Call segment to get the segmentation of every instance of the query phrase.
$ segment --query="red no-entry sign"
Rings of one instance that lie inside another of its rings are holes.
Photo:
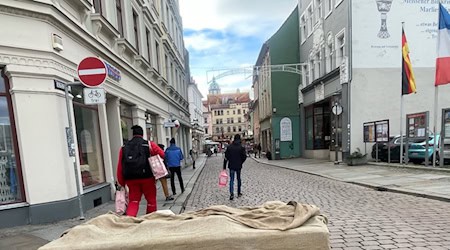
[[[96,87],[102,84],[105,80],[107,76],[107,71],[105,63],[101,60],[95,57],[87,57],[80,62],[78,66],[77,73],[81,82],[87,87]]]

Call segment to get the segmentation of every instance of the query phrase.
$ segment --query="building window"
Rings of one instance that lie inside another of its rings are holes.
[[[309,76],[308,65],[302,65],[302,82],[305,87],[308,83],[309,85]]]
[[[123,21],[122,6],[122,0],[116,0],[116,10],[118,25],[118,30],[122,38],[123,37],[124,37]]]
[[[322,17],[323,15],[322,0],[315,0],[315,23],[319,22],[319,21]]]
[[[216,127],[216,134],[219,134],[220,132],[220,131],[219,127]]]
[[[300,26],[301,42],[304,43],[302,42],[306,41],[307,31],[306,20],[305,15],[302,15],[301,18],[300,22]]]
[[[236,132],[236,128],[237,127],[233,126],[233,132]]]
[[[216,119],[216,124],[219,124],[219,119]]]
[[[23,191],[22,176],[18,154],[17,147],[17,141],[10,93],[9,91],[8,80],[5,75],[1,71],[0,80],[0,205],[5,204],[19,202],[23,201],[25,197]]]
[[[241,123],[242,119],[241,121],[241,117],[238,118],[238,123]]]
[[[327,73],[334,69],[333,64],[333,44],[332,42],[328,44],[327,44],[325,48],[326,60],[326,71]]]
[[[161,73],[160,68],[161,70],[160,57],[160,49],[159,44],[156,40],[155,42],[156,60],[156,69],[158,73]]]
[[[204,118],[204,123],[207,124],[208,124],[208,119],[206,118]]]
[[[93,3],[95,13],[97,13],[101,15],[103,15],[102,5],[101,1],[103,0],[94,0]]]
[[[151,62],[151,37],[150,32],[147,27],[146,30],[146,35],[147,47],[147,51],[148,61]]]
[[[240,132],[242,132],[242,127],[240,125],[238,128],[239,133]]]
[[[313,21],[313,16],[314,18],[312,3],[308,6],[307,13],[307,23],[308,37],[311,33],[312,34],[314,22]]]
[[[336,41],[335,39],[336,47],[335,45],[336,51],[336,67],[337,67],[342,63],[343,59],[345,56],[345,28],[336,35]]]
[[[227,114],[228,116],[230,112],[228,111],[230,110],[227,110]]]
[[[138,21],[138,17],[137,13],[133,10],[133,25],[134,35],[135,43],[135,47],[139,54],[139,30]]]
[[[314,82],[312,81],[315,80],[314,69],[315,64],[314,63],[314,59],[310,59],[309,64],[309,83],[310,83]]]
[[[103,162],[102,145],[100,131],[99,118],[97,106],[85,105],[82,98],[78,98],[75,96],[82,96],[82,87],[77,86],[72,88],[72,92],[75,97],[73,100],[73,106],[75,121],[76,133],[78,145],[78,151],[80,162],[80,168],[83,188],[85,188],[101,183],[105,182],[104,164]],[[131,131],[130,127],[126,128],[126,129]]]
[[[328,16],[330,15],[333,9],[333,0],[325,0],[325,15]]]
[[[320,77],[321,75],[321,52],[319,51],[315,54],[314,61],[314,78],[316,79]]]
[[[231,123],[230,122],[230,118],[227,118],[227,124]]]
[[[231,127],[227,127],[227,132],[230,133],[231,131]]]
[[[233,109],[233,115],[237,114],[236,113],[235,109],[234,111]]]
[[[208,134],[208,128],[205,128],[205,134]]]
[[[231,118],[231,123],[234,123],[234,118]]]
[[[241,110],[239,108],[237,111],[238,114],[241,114]]]

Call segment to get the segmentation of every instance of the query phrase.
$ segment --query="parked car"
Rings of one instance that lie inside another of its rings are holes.
[[[436,136],[430,135],[432,136],[429,136],[428,140],[421,140],[420,142],[412,143],[409,146],[408,151],[408,155],[409,161],[414,163],[415,164],[420,164],[425,161],[426,158],[428,158],[430,163],[431,163],[433,159],[434,145],[435,141],[439,143],[439,140],[440,136],[438,133]],[[437,160],[439,157],[439,144],[438,144],[437,143],[436,151],[437,149],[436,155],[437,153]],[[428,144],[428,151],[426,151],[426,144]],[[450,156],[450,152],[448,152],[449,154],[449,158]],[[445,155],[444,158],[445,160]]]
[[[389,151],[390,153],[390,158],[391,162],[399,162],[400,160],[401,137],[402,136],[399,135],[395,136],[391,136],[389,142],[380,142],[376,143],[372,146],[372,150],[371,155],[373,159],[376,159],[376,153],[377,143],[378,145],[378,160],[385,162],[388,162],[389,158]],[[405,152],[405,148],[406,136],[403,136],[403,144],[404,142],[403,155]]]

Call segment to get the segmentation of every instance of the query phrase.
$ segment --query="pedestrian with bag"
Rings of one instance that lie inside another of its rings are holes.
[[[165,200],[167,201],[174,200],[174,199],[169,193],[167,182],[167,178],[170,177],[170,170],[169,172],[168,170],[169,174],[165,177],[163,177],[159,179],[163,190],[163,192],[166,198]],[[162,149],[160,150],[164,150],[165,146],[162,144],[158,144],[158,146]],[[164,164],[167,169],[167,165],[165,160],[163,157],[164,161]]]
[[[136,217],[142,195],[144,195],[147,202],[146,214],[157,211],[156,190],[156,186],[155,179],[150,166],[149,159],[150,156],[158,155],[164,159],[165,154],[156,143],[143,139],[143,130],[141,126],[135,125],[131,128],[133,133],[133,138],[124,144],[119,151],[119,159],[117,169],[117,177],[118,181],[121,186],[128,186],[129,192],[128,196],[129,200],[128,206],[126,211],[126,215]]]
[[[181,162],[184,158],[182,151],[179,147],[176,146],[174,137],[170,141],[170,146],[166,149],[165,154],[165,159],[171,173],[171,186],[173,194],[174,195],[176,195],[175,180],[175,174],[177,175],[181,190],[183,194],[185,190],[182,177],[181,170]]]
[[[230,193],[230,200],[234,200],[234,178],[237,174],[237,185],[238,197],[242,196],[241,187],[241,172],[242,166],[245,161],[247,157],[246,150],[241,144],[241,139],[239,134],[234,135],[234,140],[232,144],[228,146],[225,152],[225,156],[224,160],[223,169],[227,169],[226,168],[228,162],[228,167],[230,171],[229,177],[230,177],[229,187]]]

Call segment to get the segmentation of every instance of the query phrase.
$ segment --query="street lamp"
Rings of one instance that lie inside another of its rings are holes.
[[[338,116],[342,114],[343,109],[341,105],[340,106],[339,96],[340,98],[340,93],[336,92],[333,95],[333,100],[332,113],[334,114],[335,118],[334,130],[335,134],[335,160],[334,164],[337,165],[339,164],[338,153],[339,146],[338,127]]]

